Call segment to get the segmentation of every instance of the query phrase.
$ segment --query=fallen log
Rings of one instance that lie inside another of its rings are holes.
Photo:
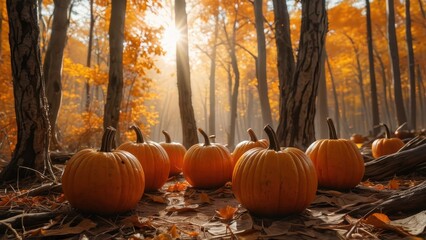
[[[389,155],[381,157],[371,161],[365,163],[365,169],[364,180],[370,179],[373,180],[384,180],[389,179],[397,175],[403,175],[411,173],[416,172],[423,169],[426,167],[426,144],[421,144],[421,145],[402,151]],[[419,174],[423,174],[425,171],[420,171]]]

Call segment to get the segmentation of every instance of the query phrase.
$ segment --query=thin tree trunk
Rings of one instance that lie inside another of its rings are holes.
[[[38,25],[37,4],[37,0],[7,0],[7,5],[9,25],[9,41],[11,52],[11,59],[16,120],[17,124],[17,143],[11,161],[2,171],[0,177],[0,182],[15,179],[17,176],[21,178],[35,173],[34,170],[38,171],[46,175],[50,174],[53,179],[55,179],[52,169],[48,151],[50,130],[46,97],[45,96],[45,86],[42,80],[41,69],[41,57],[39,41],[40,30]]]
[[[218,15],[215,15],[215,24],[213,42],[212,51],[210,59],[211,60],[210,67],[210,82],[209,97],[210,95],[209,104],[209,134],[211,135],[215,135],[216,133],[216,104],[215,95],[216,97],[215,88],[216,84],[215,83],[216,63],[216,59],[217,41],[219,29]]]
[[[267,77],[266,56],[266,48],[264,28],[263,4],[263,0],[254,0],[255,23],[256,27],[257,43],[258,54],[257,59],[257,74],[259,98],[260,102],[263,122],[263,125],[268,125],[273,126],[272,116],[271,111],[269,100],[268,91]]]
[[[117,129],[117,134],[119,134],[118,128],[123,91],[123,51],[124,35],[125,17],[127,0],[112,0],[109,30],[109,43],[110,51],[109,62],[110,60],[109,69],[109,79],[108,83],[106,103],[105,102],[103,125],[104,129],[111,126]]]
[[[372,114],[372,132],[373,136],[376,136],[380,130],[377,126],[379,125],[380,121],[380,117],[378,105],[377,88],[375,73],[374,59],[373,42],[371,22],[371,17],[370,4],[369,0],[366,0],[366,19],[367,37],[368,53],[369,65],[370,87],[371,94]]]
[[[86,65],[89,69],[91,66],[91,62],[93,43],[93,37],[95,20],[94,15],[94,11],[93,7],[94,3],[93,0],[90,0],[90,24],[89,33],[88,48],[88,52],[86,61]],[[89,112],[91,100],[90,89],[90,84],[89,79],[87,79],[85,84],[86,96],[85,110]]]
[[[387,84],[387,80],[385,67],[382,59],[380,55],[377,51],[374,50],[376,54],[375,54],[377,59],[378,59],[381,71],[382,79],[383,92],[384,96],[383,95],[384,100],[385,101],[383,101],[388,121],[387,122],[389,127],[392,129],[393,121],[391,117],[390,108],[388,104],[389,101],[387,95],[387,88],[388,90]]]
[[[54,8],[52,26],[52,31],[50,37],[49,44],[46,51],[43,67],[43,73],[46,89],[46,96],[48,101],[49,111],[49,120],[51,127],[51,141],[50,150],[62,150],[61,144],[58,138],[57,120],[62,99],[62,68],[63,58],[67,37],[67,32],[69,24],[68,14],[68,10],[70,6],[71,0],[54,0]]]
[[[420,66],[421,65],[417,64],[417,81],[419,92],[418,96],[419,94],[420,112],[426,113],[426,109],[424,103],[425,101],[426,103],[425,95],[426,95],[425,91],[426,92],[424,87],[423,84],[422,76]],[[426,123],[425,114],[421,114],[421,120],[424,125],[422,126],[425,127]]]
[[[395,26],[395,17],[394,0],[386,0],[387,25],[387,29],[389,50],[391,70],[393,79],[394,87],[395,107],[396,109],[398,125],[402,125],[403,123],[407,122],[407,119],[404,104],[402,93],[401,80],[399,64],[399,57],[397,40]]]
[[[418,0],[420,9],[422,14],[423,18],[426,18],[426,14],[424,9],[422,0]]]
[[[321,75],[323,64],[321,64],[322,55],[325,48],[325,41],[327,29],[327,16],[325,0],[302,0],[302,19],[298,58],[294,77],[285,86],[286,110],[281,117],[286,120],[278,126],[277,132],[281,146],[293,146],[302,149],[306,149],[315,139],[314,119],[315,113],[315,103],[319,80]]]
[[[336,87],[334,76],[329,59],[326,53],[325,56],[327,66],[330,76],[330,78],[332,86],[334,100],[335,106],[335,111],[334,120],[336,128],[336,131],[341,135],[342,134],[340,130],[341,130],[339,109],[339,102]]]
[[[406,26],[406,40],[408,56],[409,83],[410,88],[410,92],[409,97],[410,99],[409,110],[410,118],[409,116],[408,128],[415,130],[416,128],[416,88],[415,69],[415,65],[412,36],[411,25],[410,1],[411,0],[405,0],[405,8],[406,22],[405,20]]]
[[[318,139],[324,139],[328,137],[329,136],[328,131],[328,129],[324,126],[327,126],[327,119],[329,116],[328,108],[327,87],[325,69],[324,65],[320,68],[325,71],[321,71],[321,76],[319,81],[318,92],[318,99],[316,102],[316,108],[318,109],[318,113],[316,116],[316,126],[318,126],[317,130],[318,129],[316,137]],[[322,60],[321,61],[323,65],[325,63],[326,52],[324,49],[322,56]]]
[[[192,97],[189,62],[188,43],[188,30],[186,8],[186,4],[185,0],[175,0],[175,27],[180,30],[180,38],[176,45],[177,80],[178,84],[179,100],[179,104],[182,128],[183,136],[183,144],[187,149],[198,142],[197,130],[192,101]]]
[[[2,37],[3,31],[2,33],[3,28],[2,30],[3,20],[3,1],[1,1],[0,4],[0,61],[1,63],[3,58],[2,55]]]

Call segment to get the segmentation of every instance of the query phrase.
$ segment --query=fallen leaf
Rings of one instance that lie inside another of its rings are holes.
[[[143,227],[153,228],[152,221],[151,219],[143,217],[139,217],[138,215],[133,215],[123,219],[120,221],[123,226],[126,227],[132,227],[145,228]]]
[[[233,219],[235,212],[239,209],[228,205],[225,207],[221,208],[218,210],[216,210],[216,212],[223,221],[229,221]]]
[[[92,228],[96,227],[97,224],[91,220],[86,218],[81,221],[81,222],[74,226],[70,226],[72,225],[73,221],[71,221],[61,227],[62,228],[57,229],[53,229],[41,230],[41,234],[44,236],[59,236],[71,234],[79,234]]]
[[[169,207],[166,208],[166,211],[169,212],[181,212],[196,211],[199,206],[198,204],[194,204],[190,205],[186,205],[182,206],[177,205]]]
[[[154,202],[159,203],[167,204],[168,202],[167,198],[166,198],[163,196],[154,195],[150,194],[143,194],[146,196]]]
[[[395,220],[390,222],[391,225],[396,226],[402,227],[404,230],[413,235],[418,235],[424,232],[425,231],[426,223],[426,210],[425,210],[414,215],[403,219]]]
[[[370,215],[364,220],[363,221],[364,223],[369,224],[377,228],[382,229],[390,230],[395,232],[403,236],[410,236],[410,234],[405,231],[400,227],[391,225],[390,224],[391,221],[387,215],[380,213],[374,213]]]
[[[198,193],[197,199],[193,200],[189,200],[187,201],[191,203],[192,204],[203,204],[207,203],[208,204],[212,204],[212,201],[208,194],[204,193],[200,193],[199,195]]]
[[[170,229],[169,229],[168,233],[174,238],[178,238],[180,237],[180,233],[179,235],[177,228],[175,224],[174,223]]]
[[[176,182],[175,184],[171,185],[167,188],[167,192],[176,192],[185,191],[187,188],[188,187],[188,183],[186,182]]]
[[[391,179],[393,180],[390,180],[388,184],[388,188],[392,190],[396,190],[400,189],[400,181],[396,179]]]

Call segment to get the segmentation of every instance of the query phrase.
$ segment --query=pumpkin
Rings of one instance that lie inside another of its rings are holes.
[[[124,150],[129,152],[136,156],[143,168],[145,173],[145,191],[155,191],[159,189],[164,185],[168,178],[170,169],[170,162],[167,153],[161,145],[155,142],[151,141],[145,141],[142,133],[139,127],[134,125],[129,128],[134,130],[136,134],[137,138],[136,142],[129,141],[120,145],[117,149]]]
[[[111,147],[114,140],[115,133],[115,129],[109,128],[104,131],[102,141],[102,145],[99,151],[96,149],[84,149],[73,155],[66,165],[62,178],[62,186],[63,192],[66,198],[73,207],[85,212],[100,214],[112,214],[124,212],[135,208],[144,193],[145,183],[145,178],[143,169],[136,157],[128,152],[119,150],[112,151]]]
[[[402,140],[410,139],[415,137],[415,131],[411,131],[407,129],[405,129],[407,124],[407,122],[405,122],[399,126],[395,131],[394,133],[396,137]],[[390,134],[389,137],[391,137]]]
[[[317,176],[313,165],[311,161],[305,153],[297,148],[291,147],[280,149],[276,135],[273,129],[268,124],[264,129],[268,135],[270,144],[268,149],[259,147],[251,149],[242,155],[235,166],[232,177],[232,190],[237,200],[247,209],[255,215],[265,217],[278,217],[294,213],[298,213],[304,210],[315,199],[317,187]]]
[[[231,180],[232,170],[232,164],[230,151],[224,146],[218,143],[211,143],[206,133],[200,128],[197,130],[204,136],[205,143],[201,143],[191,146],[185,154],[182,168],[184,177],[188,183],[195,188],[206,189],[220,187]]]
[[[365,137],[360,134],[357,134],[355,133],[351,135],[350,140],[354,142],[356,144],[360,144],[364,143],[365,139]]]
[[[328,118],[327,121],[330,138],[328,139],[321,139],[314,142],[310,145],[306,151],[306,153],[311,159],[315,167],[318,178],[318,184],[323,187],[340,190],[346,190],[355,187],[362,180],[365,169],[363,158],[355,143],[347,139],[338,139],[332,118]]]
[[[392,139],[389,129],[387,125],[383,123],[379,124],[385,128],[385,137],[383,138],[379,138],[373,141],[372,146],[372,154],[374,158],[377,158],[386,155],[392,154],[396,152],[403,146],[404,146],[404,142],[399,138],[396,137]]]
[[[236,163],[241,156],[247,151],[253,148],[258,147],[267,148],[269,144],[267,140],[265,139],[258,140],[257,137],[254,132],[250,127],[247,131],[250,137],[250,140],[246,140],[241,142],[237,144],[234,150],[231,155],[232,157],[232,162],[234,167]]]
[[[165,138],[165,142],[160,142],[160,144],[164,149],[167,153],[170,161],[170,167],[169,176],[179,175],[182,171],[183,159],[186,152],[186,148],[180,143],[174,142],[172,142],[169,133],[163,130],[162,133],[164,134]]]

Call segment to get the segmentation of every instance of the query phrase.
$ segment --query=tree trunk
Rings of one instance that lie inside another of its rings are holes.
[[[42,80],[41,69],[41,58],[39,42],[39,31],[36,0],[7,0],[7,6],[9,25],[10,30],[9,37],[9,41],[11,52],[11,60],[13,80],[13,87],[15,103],[15,110],[17,125],[17,143],[11,161],[2,171],[0,177],[0,181],[10,180],[14,179],[18,176],[22,178],[35,173],[34,170],[41,172],[43,174],[51,174],[55,180],[48,154],[50,129],[48,115],[47,103],[45,95],[45,86]]]
[[[406,22],[405,20],[406,26],[406,40],[408,56],[409,83],[410,89],[410,96],[409,94],[410,102],[409,114],[408,128],[415,130],[416,128],[416,90],[415,67],[415,61],[413,47],[413,43],[411,27],[410,1],[411,0],[405,0],[405,8]]]
[[[407,121],[403,99],[402,92],[400,72],[399,63],[399,57],[397,40],[395,26],[395,17],[394,0],[386,0],[387,16],[387,29],[389,50],[391,70],[393,79],[394,87],[395,107],[396,109],[398,125],[401,125]]]
[[[2,55],[2,37],[3,31],[2,33],[3,28],[2,30],[3,16],[3,3],[1,3],[0,6],[0,61],[1,63],[3,58]]]
[[[370,4],[369,0],[366,0],[366,20],[367,36],[368,54],[369,64],[370,86],[371,95],[372,113],[372,133],[375,137],[381,130],[377,127],[380,122],[380,118],[378,104],[377,90],[375,72],[374,60],[373,43],[372,31],[371,22],[371,17]]]
[[[277,63],[279,82],[280,95],[279,100],[279,110],[280,114],[278,122],[282,127],[285,123],[285,119],[282,118],[286,109],[285,99],[285,87],[287,82],[291,81],[294,74],[295,64],[292,45],[290,31],[290,23],[288,11],[286,1],[278,0],[273,0],[274,11],[275,25],[275,36],[277,52]]]
[[[302,0],[302,19],[298,58],[294,77],[285,85],[285,102],[286,110],[282,113],[284,121],[279,124],[277,132],[281,146],[294,146],[305,150],[315,139],[314,119],[315,113],[315,103],[318,85],[322,70],[322,66],[321,62],[322,54],[325,49],[325,40],[327,29],[327,17],[325,0]]]
[[[257,43],[258,54],[257,59],[257,74],[259,98],[260,102],[263,122],[263,125],[268,125],[273,126],[271,111],[268,94],[267,74],[266,59],[266,48],[264,28],[263,4],[263,0],[254,0],[255,23],[256,27]]]
[[[94,6],[93,0],[90,0],[90,24],[89,33],[88,50],[86,64],[86,65],[89,69],[91,66],[91,61],[93,42],[93,36],[95,20],[94,15],[93,4]],[[86,96],[85,109],[87,111],[89,111],[90,107],[91,100],[90,89],[90,84],[89,79],[87,79],[85,85]]]
[[[422,76],[420,66],[421,65],[417,64],[417,81],[419,92],[419,102],[420,112],[426,112],[426,107],[425,109],[424,102],[426,101],[425,96],[425,89],[423,85],[422,78]],[[421,114],[421,122],[426,125],[426,123],[425,114]],[[424,125],[422,126],[426,127]]]
[[[49,44],[47,48],[43,66],[43,73],[46,89],[46,96],[48,101],[49,111],[49,120],[51,127],[51,141],[50,150],[62,150],[61,144],[58,138],[58,130],[56,124],[62,99],[62,67],[64,50],[67,38],[67,30],[69,25],[68,10],[70,6],[71,0],[54,0],[54,8],[52,25],[52,29],[50,37]]]
[[[336,128],[337,134],[338,132],[340,136],[342,135],[340,123],[339,102],[336,88],[334,76],[329,59],[327,54],[325,52],[325,58],[327,66],[330,76],[331,83],[332,85],[333,95],[335,106],[335,111],[334,120]]]
[[[319,81],[318,92],[318,98],[316,102],[316,108],[318,109],[318,113],[316,116],[316,126],[319,126],[316,136],[317,139],[323,139],[328,138],[329,135],[328,130],[325,126],[327,126],[327,119],[329,116],[328,108],[327,87],[326,78],[325,73],[325,65],[320,68],[324,71],[321,72],[321,76]],[[321,61],[323,65],[325,62],[326,52],[324,49]]]
[[[209,134],[211,135],[215,135],[216,133],[215,127],[216,125],[216,104],[215,95],[216,97],[215,88],[215,81],[216,63],[216,59],[217,41],[219,29],[219,21],[218,23],[219,18],[218,15],[215,15],[215,24],[213,42],[212,51],[210,59],[211,60],[210,67],[210,82],[209,97],[210,95],[209,104]]]
[[[110,126],[114,127],[118,131],[118,127],[123,90],[123,51],[124,35],[125,17],[127,0],[112,0],[111,13],[109,31],[109,44],[110,50],[109,78],[106,102],[104,110],[104,118],[103,123],[104,129]]]
[[[388,103],[390,100],[390,98],[388,102],[387,91],[387,80],[385,67],[382,59],[380,55],[376,50],[376,58],[378,59],[380,66],[382,78],[383,94],[384,101],[383,101],[388,121],[387,120],[389,127],[390,128],[392,129],[393,122],[394,122],[391,117],[390,108],[388,104]]]
[[[183,144],[187,149],[198,142],[197,129],[196,124],[192,102],[192,98],[189,63],[188,44],[188,30],[186,8],[186,4],[185,0],[175,0],[175,27],[180,30],[180,38],[176,45],[177,78],[179,98],[179,104],[182,128],[183,136]]]

